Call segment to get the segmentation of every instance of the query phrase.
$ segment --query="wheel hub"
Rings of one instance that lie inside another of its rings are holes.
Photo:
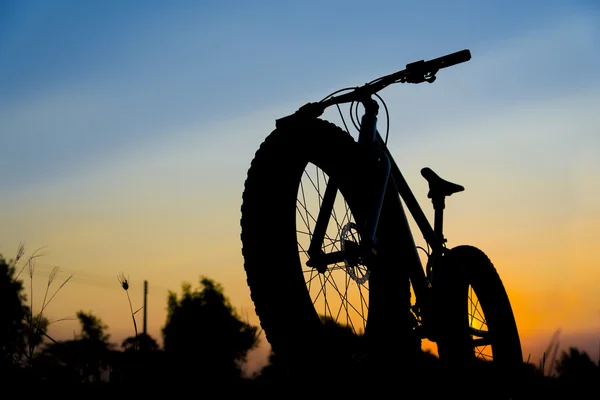
[[[358,284],[363,284],[368,281],[370,274],[370,270],[363,271],[362,272],[358,266],[363,263],[361,255],[359,241],[360,243],[360,236],[358,232],[356,224],[351,222],[344,226],[341,232],[341,249],[344,256],[344,263],[345,269],[349,276]]]

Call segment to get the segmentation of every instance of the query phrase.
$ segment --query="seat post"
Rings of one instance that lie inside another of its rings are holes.
[[[464,190],[463,186],[444,180],[434,173],[431,169],[426,167],[421,170],[421,174],[429,182],[429,192],[427,196],[432,199],[434,210],[434,232],[435,234],[442,244],[447,242],[443,235],[443,211],[445,207],[445,197]]]
[[[442,195],[438,196],[432,197],[432,201],[434,209],[434,232],[440,241],[440,242],[445,244],[446,240],[443,235],[443,216],[445,205],[445,196]]]

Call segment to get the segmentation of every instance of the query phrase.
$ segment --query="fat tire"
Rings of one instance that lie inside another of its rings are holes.
[[[455,375],[455,382],[472,383],[474,379],[493,381],[498,387],[498,394],[508,397],[511,390],[515,388],[523,370],[524,365],[518,330],[508,295],[497,271],[486,254],[477,248],[465,245],[456,247],[446,252],[440,265],[433,271],[434,307],[438,354],[442,363]],[[491,363],[483,363],[478,360],[473,349],[473,343],[469,332],[468,297],[469,284],[476,294],[486,320],[487,328],[493,339],[491,346],[493,357]]]
[[[253,302],[262,327],[276,357],[291,373],[306,374],[327,366],[331,374],[331,363],[344,364],[357,353],[347,352],[347,347],[358,346],[350,338],[333,337],[326,331],[313,306],[302,275],[295,228],[296,203],[299,181],[308,162],[314,163],[327,173],[336,183],[351,208],[357,222],[364,220],[372,179],[374,164],[362,147],[346,132],[335,125],[321,119],[298,120],[277,128],[267,137],[256,153],[248,172],[243,191],[241,213],[241,230],[242,252],[247,280]],[[395,223],[405,215],[398,196],[393,190],[387,190],[378,230],[378,247],[377,270],[372,272],[369,284],[377,281],[382,289],[370,294],[369,323],[373,332],[377,332],[377,339],[368,342],[376,343],[391,354],[404,347],[399,344],[413,342],[409,347],[414,347],[414,336],[409,320],[410,295],[408,273],[398,258],[398,243],[405,238]],[[393,264],[397,268],[387,268],[382,264]]]

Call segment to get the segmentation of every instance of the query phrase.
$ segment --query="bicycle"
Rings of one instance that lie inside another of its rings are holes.
[[[247,280],[258,317],[275,354],[300,370],[311,371],[326,360],[342,360],[337,364],[345,364],[371,354],[390,354],[391,348],[398,357],[413,355],[408,348],[420,347],[422,338],[437,343],[439,359],[450,365],[473,365],[481,358],[508,374],[523,364],[519,335],[510,302],[501,279],[487,255],[473,246],[464,245],[448,249],[443,232],[443,213],[446,197],[464,190],[462,186],[442,179],[428,167],[420,172],[429,184],[429,194],[434,210],[434,226],[430,224],[387,147],[388,128],[384,139],[377,129],[378,100],[387,108],[377,92],[394,83],[433,83],[439,70],[470,60],[470,51],[465,49],[439,58],[407,64],[405,69],[376,79],[361,86],[338,90],[318,102],[306,104],[293,114],[277,120],[275,129],[258,149],[248,171],[242,198],[241,223],[242,251]],[[428,246],[426,264],[424,269],[402,203],[412,215]],[[330,106],[337,106],[346,130],[318,117]],[[357,141],[350,135],[339,106],[348,102],[352,121],[359,132]],[[359,103],[365,112],[358,124]]]

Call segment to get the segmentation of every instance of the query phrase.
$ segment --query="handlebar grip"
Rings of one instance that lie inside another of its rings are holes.
[[[466,49],[427,61],[421,60],[406,65],[406,71],[411,72],[416,71],[425,73],[430,72],[434,73],[443,68],[449,67],[470,60],[471,56],[470,50]]]
[[[443,56],[429,61],[426,63],[432,66],[436,69],[440,69],[452,66],[461,63],[471,60],[471,54],[468,48],[460,51]]]

